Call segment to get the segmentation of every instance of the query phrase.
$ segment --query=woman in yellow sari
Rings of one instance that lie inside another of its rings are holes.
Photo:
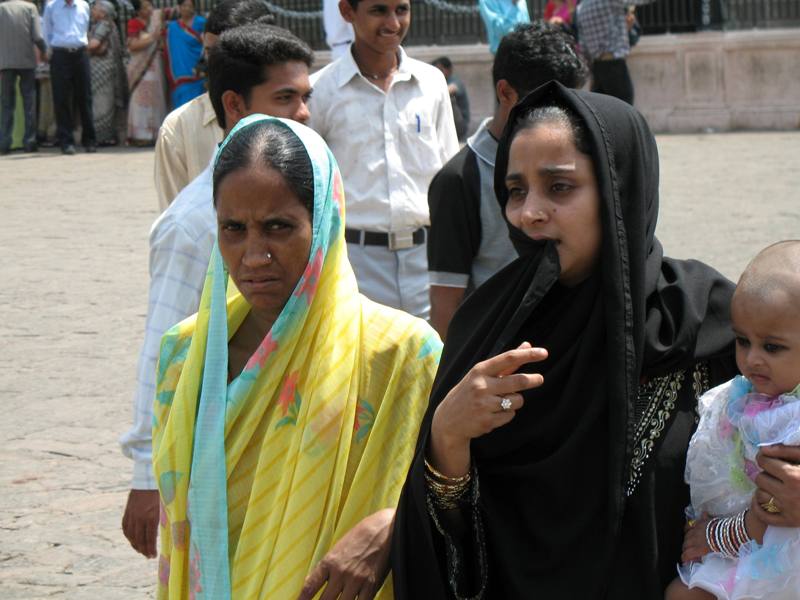
[[[159,597],[225,599],[311,597],[326,583],[322,598],[391,598],[390,581],[378,592],[386,572],[393,514],[410,461],[440,353],[440,340],[427,323],[359,296],[344,244],[344,201],[342,183],[333,156],[319,136],[301,124],[255,114],[239,122],[219,149],[214,174],[214,197],[220,226],[198,314],[173,327],[162,340],[154,425],[154,468],[162,501]]]

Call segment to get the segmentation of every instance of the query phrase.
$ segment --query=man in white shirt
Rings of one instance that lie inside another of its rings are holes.
[[[82,127],[82,143],[88,153],[96,152],[96,138],[93,121],[90,65],[87,51],[90,16],[89,6],[85,0],[53,0],[46,5],[43,18],[43,31],[45,40],[51,53],[50,68],[54,110],[57,124],[57,137],[63,154],[75,155],[74,136],[73,103],[80,116]]]
[[[354,26],[355,39],[348,53],[312,76],[315,94],[309,106],[312,116],[309,124],[329,143],[341,170],[345,188],[348,255],[356,275],[360,291],[373,300],[427,319],[429,315],[429,303],[425,228],[429,223],[427,191],[431,178],[458,149],[449,95],[444,77],[437,68],[407,56],[400,45],[410,26],[410,4],[408,0],[341,0],[339,6],[343,18]]]
[[[164,211],[181,190],[203,171],[214,154],[223,132],[218,123],[207,92],[169,113],[161,125],[155,147],[155,185],[158,196],[159,208]],[[215,5],[209,14],[203,35],[204,57],[223,32],[237,26],[254,23],[273,24],[274,17],[262,0],[225,0]]]
[[[134,460],[133,480],[122,524],[124,532],[134,549],[148,557],[156,557],[156,536],[159,512],[158,493],[152,470],[152,407],[155,397],[156,364],[161,337],[169,328],[197,311],[210,255],[216,238],[217,224],[213,205],[213,158],[203,172],[183,190],[169,207],[155,222],[150,232],[150,286],[145,338],[139,360],[133,426],[121,439],[123,453]],[[243,118],[256,112],[305,122],[309,119],[307,104],[311,91],[309,73],[314,55],[308,46],[288,31],[274,26],[254,24],[235,28],[223,33],[210,53],[208,70],[209,94],[217,119],[227,133]]]

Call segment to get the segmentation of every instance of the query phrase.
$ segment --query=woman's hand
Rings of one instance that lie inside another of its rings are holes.
[[[448,477],[460,477],[470,469],[470,441],[510,422],[523,404],[523,398],[518,392],[540,386],[544,382],[541,374],[515,373],[522,365],[543,360],[547,357],[547,350],[540,348],[533,348],[527,341],[516,349],[508,351],[475,365],[467,374],[447,395],[435,410],[432,423],[429,461],[439,471]],[[511,406],[503,408],[504,401]]]
[[[751,508],[755,515],[766,525],[784,527],[800,527],[800,447],[779,445],[762,447],[757,456],[756,461],[763,471],[756,476],[755,482],[758,487]],[[771,502],[777,512],[769,512],[763,508]]]
[[[319,600],[371,600],[380,588],[388,573],[389,567],[389,558],[395,510],[392,508],[379,511],[365,518],[343,536],[316,566],[307,577],[298,600],[311,600],[325,584],[325,589]]]
[[[697,521],[687,523],[684,529],[685,534],[681,558],[681,562],[685,564],[691,562],[699,561],[702,557],[711,552],[706,539],[706,529],[710,519],[708,515],[704,513]]]

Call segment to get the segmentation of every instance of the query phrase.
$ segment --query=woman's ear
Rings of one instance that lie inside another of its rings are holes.
[[[232,129],[238,121],[248,115],[246,104],[243,97],[234,91],[230,90],[226,90],[221,97],[223,107],[225,114],[225,122],[228,129]]]

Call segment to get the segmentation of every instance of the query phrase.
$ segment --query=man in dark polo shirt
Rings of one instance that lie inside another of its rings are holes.
[[[508,236],[508,230],[495,197],[493,185],[495,155],[497,150],[497,141],[501,135],[511,109],[526,94],[545,82],[554,79],[569,87],[581,87],[589,69],[575,49],[573,38],[559,29],[539,21],[528,24],[519,25],[500,42],[493,64],[493,78],[497,100],[494,116],[484,121],[467,143],[434,177],[428,191],[431,225],[428,240],[428,255],[431,303],[431,323],[444,340],[452,316],[466,294],[483,283],[517,256]]]
[[[88,41],[87,36],[90,19],[90,10],[86,0],[53,0],[45,7],[44,18],[44,36],[51,53],[50,63],[51,67],[50,72],[58,141],[64,154],[75,154],[73,131],[75,126],[71,108],[71,99],[75,98],[76,108],[80,115],[82,135],[82,144],[87,152],[96,152],[96,138],[93,121],[90,68],[87,50]]]

